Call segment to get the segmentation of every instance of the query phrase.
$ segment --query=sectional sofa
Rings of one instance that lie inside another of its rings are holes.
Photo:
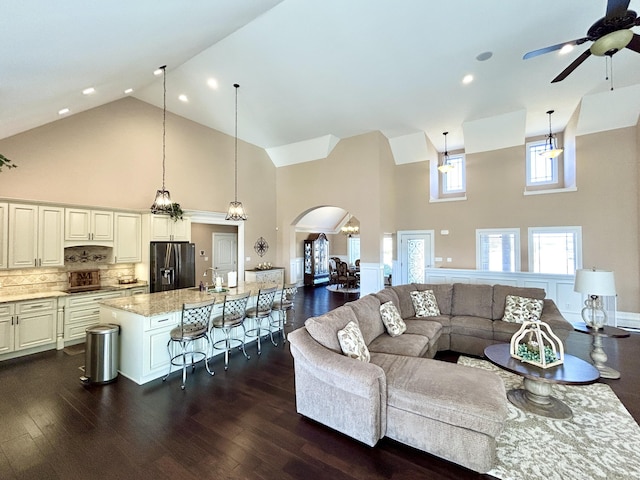
[[[321,316],[306,319],[305,326],[290,333],[289,338],[294,359],[297,412],[371,446],[385,436],[480,472],[487,472],[494,465],[496,438],[502,430],[507,414],[505,389],[501,379],[491,372],[431,359],[440,349],[481,356],[486,345],[507,342],[521,325],[504,320],[507,295],[538,300],[542,309],[541,320],[547,322],[561,339],[566,339],[572,328],[542,289],[456,283],[452,284],[411,284],[391,287],[346,304]],[[380,312],[390,306],[403,319],[404,331],[393,336],[388,333]],[[417,316],[411,292],[426,292],[437,306],[430,316]],[[346,332],[351,333],[354,323],[360,336],[358,355],[344,355]]]

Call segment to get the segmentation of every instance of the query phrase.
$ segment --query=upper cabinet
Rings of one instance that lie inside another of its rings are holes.
[[[9,204],[9,215],[8,268],[51,267],[64,265],[64,209],[59,207],[16,204]]]
[[[116,212],[114,221],[115,225],[114,258],[114,263],[134,263],[141,262],[142,258],[141,247],[142,249],[141,232],[141,214]]]
[[[113,242],[114,238],[114,214],[110,211],[65,208],[65,241],[70,242]]]
[[[8,264],[8,204],[0,202],[0,269],[7,268]]]
[[[191,241],[191,221],[187,218],[175,221],[168,215],[158,215],[150,214],[150,241]]]

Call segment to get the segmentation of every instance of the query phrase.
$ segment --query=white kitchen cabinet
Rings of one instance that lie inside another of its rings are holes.
[[[115,226],[114,259],[114,263],[136,263],[142,261],[141,214],[116,212],[114,222]]]
[[[52,298],[0,304],[0,354],[56,343],[56,327],[57,299]]]
[[[84,241],[99,242],[112,242],[114,239],[114,215],[111,211],[65,208],[65,241],[72,242],[80,242]]]
[[[4,203],[0,202],[0,269],[7,268],[8,264],[8,203]]]
[[[181,220],[174,221],[169,215],[156,215],[150,214],[150,241],[191,241],[191,222],[189,218],[185,218]]]
[[[9,203],[9,212],[8,268],[51,267],[64,265],[64,209],[59,207],[18,204]]]
[[[100,310],[99,303],[104,300],[112,298],[116,298],[124,295],[124,291],[116,290],[118,291],[107,291],[96,293],[81,293],[70,295],[65,298],[64,327],[64,339],[65,343],[70,341],[79,339],[84,340],[86,337],[86,328],[96,325],[100,323]]]

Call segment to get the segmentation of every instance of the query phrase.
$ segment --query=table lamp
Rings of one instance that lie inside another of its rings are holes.
[[[607,324],[607,315],[603,308],[601,296],[616,296],[614,274],[612,271],[599,270],[593,268],[591,269],[581,269],[576,271],[574,291],[588,295],[585,305],[581,313],[583,319],[587,325],[595,329],[599,329]]]

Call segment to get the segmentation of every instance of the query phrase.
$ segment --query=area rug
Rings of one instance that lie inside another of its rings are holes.
[[[339,293],[346,293],[348,294],[357,293],[361,292],[359,288],[348,288],[336,285],[330,285],[326,287],[328,291]]]
[[[523,412],[508,402],[508,419],[504,430],[497,440],[497,465],[488,474],[504,480],[528,480],[532,479],[561,480],[604,479],[609,480],[640,479],[640,428],[608,385],[600,383],[583,386],[553,385],[553,395],[567,404],[573,411],[573,419],[558,421]],[[457,363],[496,372],[503,380],[507,389],[522,388],[522,377],[505,371],[485,361],[461,356]]]

